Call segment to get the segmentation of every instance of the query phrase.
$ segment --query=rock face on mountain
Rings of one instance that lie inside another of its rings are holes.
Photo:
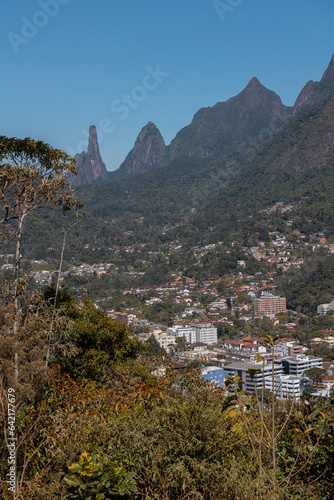
[[[291,113],[291,109],[283,105],[279,96],[265,87],[254,76],[242,92],[225,102],[219,102],[215,106],[200,109],[194,116],[191,124],[182,129],[173,140],[168,148],[168,159],[171,160],[176,157],[184,155],[205,157],[212,156],[226,156],[238,152],[242,143],[249,140],[250,136],[255,137],[266,129],[274,130],[276,121],[285,120]]]
[[[333,54],[330,62],[328,67],[325,72],[321,80],[322,83],[330,85],[334,84],[334,54]]]
[[[322,103],[328,100],[334,93],[334,53],[332,58],[320,82],[308,81],[298,96],[293,109],[293,114],[295,115],[310,108],[311,106]]]
[[[73,186],[79,186],[87,184],[93,184],[98,179],[103,179],[107,174],[107,169],[101,157],[98,144],[96,127],[92,125],[89,130],[89,139],[87,152],[83,151],[82,153],[75,155],[76,162],[76,166],[78,170],[78,174],[69,176],[69,180]]]
[[[136,175],[144,173],[149,170],[159,167],[162,165],[165,153],[165,142],[160,132],[153,122],[149,122],[141,131],[138,136],[134,146],[121,165],[116,173],[121,177],[125,177],[131,175]]]

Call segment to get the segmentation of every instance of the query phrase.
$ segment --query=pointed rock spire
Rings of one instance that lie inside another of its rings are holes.
[[[76,166],[78,170],[78,175],[69,177],[73,186],[79,186],[85,184],[92,184],[98,178],[102,178],[106,176],[107,170],[100,154],[96,127],[92,125],[89,130],[88,148],[86,153],[85,151],[75,156],[76,162]]]
[[[165,153],[165,142],[160,132],[154,123],[150,121],[147,125],[143,127],[137,138],[134,146],[121,165],[118,170],[118,173],[123,176],[126,175],[135,175],[143,173],[150,169],[159,167],[162,165]]]

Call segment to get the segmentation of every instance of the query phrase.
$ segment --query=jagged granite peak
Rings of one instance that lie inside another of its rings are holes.
[[[319,83],[312,80],[306,83],[306,84],[298,96],[294,105],[293,114],[295,115],[310,108],[310,107],[314,105],[323,103],[327,101],[334,93],[334,55],[333,55],[330,62],[328,67],[322,77]]]
[[[264,102],[270,100],[276,103],[279,108],[283,106],[282,102],[280,98],[275,92],[270,90],[263,85],[256,77],[253,77],[248,83],[246,87],[236,96],[230,99],[225,103],[234,102],[243,102],[253,107],[263,105]],[[218,104],[224,104],[223,102]]]
[[[97,179],[106,177],[107,170],[100,153],[96,127],[92,125],[89,130],[88,148],[86,153],[84,150],[82,153],[75,155],[76,162],[76,166],[78,170],[78,174],[75,176],[71,175],[69,180],[73,186],[79,186],[87,184],[93,184]]]
[[[238,152],[241,144],[252,136],[256,137],[263,129],[273,128],[272,124],[277,120],[284,119],[291,114],[290,108],[284,106],[278,95],[261,84],[254,76],[240,93],[224,102],[218,102],[212,107],[202,108],[195,114],[191,123],[179,132],[168,147],[168,159],[171,160],[179,156],[195,156],[206,157],[214,155],[225,156]]]
[[[269,90],[263,85],[261,83],[257,78],[258,77],[253,77],[248,83],[244,89],[236,96],[230,99],[234,99],[240,96],[249,94],[254,93],[257,95],[264,93],[273,92]]]
[[[120,166],[117,173],[121,176],[136,175],[141,174],[151,169],[160,167],[162,165],[165,153],[165,142],[159,130],[154,123],[150,122],[142,128],[136,140],[133,148]]]
[[[329,85],[330,85],[334,84],[334,54],[333,54],[330,62],[328,67],[322,77],[321,82],[322,83]]]

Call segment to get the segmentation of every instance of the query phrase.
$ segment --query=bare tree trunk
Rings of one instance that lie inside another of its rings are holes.
[[[15,379],[17,383],[19,376],[19,366],[18,347],[19,325],[20,320],[20,316],[22,312],[22,305],[20,297],[20,282],[19,284],[20,276],[20,267],[21,253],[22,235],[23,225],[24,219],[26,214],[25,213],[18,219],[18,227],[16,235],[15,267],[14,290],[14,312],[13,333],[15,346],[14,359],[14,363]]]
[[[49,336],[48,341],[46,358],[45,365],[47,367],[49,363],[50,355],[51,343],[51,339],[53,331],[55,316],[57,301],[58,296],[60,287],[60,281],[62,269],[64,252],[65,251],[67,234],[79,221],[78,218],[73,224],[69,226],[66,230],[63,228],[64,233],[63,235],[63,239],[61,253],[59,266],[57,275],[55,295],[54,299],[52,315]]]

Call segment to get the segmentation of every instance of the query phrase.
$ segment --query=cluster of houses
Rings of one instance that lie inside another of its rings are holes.
[[[63,281],[66,276],[73,275],[88,278],[94,276],[99,276],[107,272],[114,264],[102,263],[98,263],[96,264],[83,264],[79,266],[71,266],[71,268],[67,270],[63,270],[61,273],[60,281]],[[56,276],[57,272],[56,270],[43,269],[33,270],[29,272],[30,277],[34,279],[36,283],[42,286],[46,286],[51,284],[53,278]],[[38,260],[33,263],[43,266],[43,264],[47,264],[47,262],[43,260]],[[11,266],[8,263],[7,266]]]
[[[210,323],[194,323],[190,325],[175,325],[164,331],[160,329],[156,329],[149,333],[138,335],[143,341],[147,340],[149,336],[153,335],[161,347],[165,349],[168,353],[173,352],[177,344],[177,338],[184,339],[184,344],[187,344],[190,356],[194,352],[197,354],[198,350],[205,351],[208,345],[212,345],[217,343],[217,328]],[[209,351],[210,356],[212,356],[212,351]]]
[[[272,238],[272,240],[269,245],[261,241],[257,246],[243,249],[260,262],[265,263],[276,263],[279,268],[286,270],[292,267],[299,267],[304,263],[304,259],[300,255],[304,250],[310,248],[314,251],[320,249],[324,249],[332,253],[334,252],[334,245],[327,242],[327,241],[322,232],[310,235],[307,242],[306,236],[297,230],[291,231],[296,241],[294,242],[279,231],[273,231],[269,233]],[[295,223],[293,220],[286,222],[287,226],[291,226]]]
[[[240,354],[258,354],[262,355],[267,353],[267,349],[265,339],[258,337],[246,336],[239,340],[223,340],[222,347],[234,354],[236,358]],[[276,354],[282,356],[293,356],[304,353],[308,350],[306,347],[296,343],[296,339],[292,339],[285,338],[277,341],[275,347]]]
[[[324,334],[324,338],[316,337],[311,340],[311,343],[316,344],[324,344],[331,348],[332,347],[334,347],[334,336],[332,335],[330,335],[330,333],[334,333],[330,330],[323,330],[322,333]]]

